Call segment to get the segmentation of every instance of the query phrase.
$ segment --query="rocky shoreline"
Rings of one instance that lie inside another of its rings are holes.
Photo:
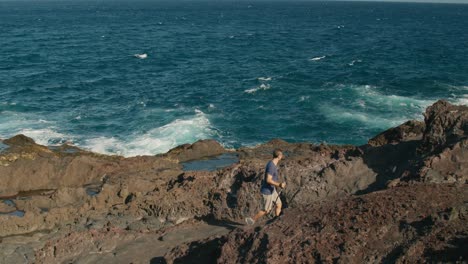
[[[468,249],[468,107],[452,105],[445,101],[439,101],[426,110],[424,122],[410,121],[381,133],[362,146],[345,146],[303,143],[289,143],[278,139],[255,147],[226,150],[217,141],[205,140],[180,146],[164,154],[129,158],[96,154],[68,145],[57,147],[42,146],[22,135],[4,140],[0,157],[0,263],[282,263],[349,263],[466,262]],[[259,209],[261,199],[258,191],[266,161],[270,158],[272,149],[280,147],[287,155],[280,167],[280,173],[289,186],[281,194],[286,208],[279,218],[266,220],[252,227],[242,225],[243,218],[251,215]],[[201,162],[195,170],[186,169],[189,162]],[[213,163],[208,157],[227,155]]]

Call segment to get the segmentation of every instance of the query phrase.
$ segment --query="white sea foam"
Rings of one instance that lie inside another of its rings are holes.
[[[463,105],[468,106],[468,95],[464,95],[464,98],[457,98],[450,100],[449,101],[454,104],[457,105]]]
[[[336,103],[324,103],[320,106],[320,110],[328,120],[338,123],[359,122],[367,127],[383,129],[398,125],[409,119],[422,119],[422,114],[426,108],[434,102],[434,100],[425,100],[409,97],[394,95],[387,95],[378,91],[377,87],[368,85],[359,86],[355,85],[343,85],[341,84],[336,86],[336,89],[331,89]]]
[[[327,104],[323,104],[320,108],[321,113],[324,114],[327,120],[340,124],[350,122],[358,122],[363,124],[369,128],[377,128],[381,129],[399,125],[407,120],[407,118],[401,117],[394,117],[394,118],[382,116],[368,112],[354,110],[352,109],[347,109],[334,105]]]
[[[322,59],[326,58],[326,56],[321,56],[319,57],[315,57],[308,60],[312,61],[318,61]]]
[[[396,111],[401,106],[415,108],[414,110],[419,110],[424,111],[426,107],[434,103],[434,100],[427,100],[395,95],[389,95],[383,94],[378,91],[377,87],[369,85],[358,86],[352,85],[345,88],[349,88],[352,94],[352,98],[357,98],[356,103],[362,106],[367,107],[367,106],[379,108],[385,107],[391,110],[396,107]]]
[[[196,110],[195,116],[189,119],[178,119],[166,125],[151,130],[143,134],[135,135],[125,139],[101,137],[86,140],[84,147],[98,153],[122,155],[126,157],[141,155],[152,155],[166,152],[172,148],[182,144],[195,142],[196,140],[214,137],[216,133],[212,128],[209,120],[205,114],[200,110]]]
[[[259,77],[258,80],[261,81],[271,81],[272,78],[270,77]]]
[[[310,96],[301,96],[299,99],[300,103],[301,102],[308,100],[309,100]]]
[[[468,89],[468,85],[455,85],[443,83],[438,83],[441,85],[448,88],[449,91],[454,91],[458,92],[463,91],[467,91]]]
[[[0,138],[8,138],[19,134],[23,134],[35,140],[38,144],[47,145],[51,145],[60,144],[73,139],[71,136],[58,132],[54,125],[56,123],[36,115],[4,110],[0,116]]]
[[[355,66],[353,65],[357,62],[362,62],[362,60],[354,60],[350,63],[347,64],[350,66]]]
[[[56,131],[52,128],[31,129],[27,128],[29,129],[24,129],[19,131],[17,134],[23,134],[31,138],[37,143],[43,145],[55,145],[64,143],[64,142],[72,140],[72,137]]]
[[[267,90],[271,88],[272,87],[268,84],[263,84],[263,82],[260,86],[250,89],[245,90],[244,92],[247,93],[251,94],[256,92],[260,90]]]
[[[145,53],[141,54],[134,54],[135,57],[141,59],[145,59],[149,56]]]

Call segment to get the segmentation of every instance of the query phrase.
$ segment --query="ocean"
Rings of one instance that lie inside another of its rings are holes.
[[[365,144],[369,138],[384,130],[410,119],[422,120],[425,108],[441,98],[456,104],[468,105],[468,5],[458,4],[387,3],[365,2],[227,1],[31,1],[0,1],[0,139],[22,133],[45,145],[56,145],[66,142],[100,153],[131,156],[163,153],[178,145],[208,138],[215,139],[228,148],[257,145],[278,137],[287,141],[337,144]]]

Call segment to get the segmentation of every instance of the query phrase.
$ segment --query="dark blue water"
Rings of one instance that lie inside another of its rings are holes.
[[[420,119],[425,108],[441,97],[458,104],[468,104],[468,5],[346,2],[224,2],[96,1],[11,1],[0,3],[0,138],[6,138],[21,132],[44,144],[58,144],[68,141],[93,151],[131,156],[164,152],[177,145],[205,138],[215,138],[227,147],[254,145],[275,138],[293,141],[363,144],[376,133],[410,119]],[[138,58],[135,54],[146,54],[146,58]]]

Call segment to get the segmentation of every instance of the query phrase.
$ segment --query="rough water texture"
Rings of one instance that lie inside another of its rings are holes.
[[[226,148],[253,146],[278,138],[293,142],[361,145],[378,133],[412,119],[422,120],[421,112],[441,97],[455,104],[468,104],[468,5],[326,1],[256,1],[252,3],[241,1],[45,1],[0,1],[0,138],[8,138],[22,133],[41,145],[61,144],[67,142],[96,153],[122,155],[126,157],[164,153],[177,146],[203,139],[215,139]],[[147,54],[147,58],[139,57],[134,54]]]
[[[20,261],[39,263],[114,263],[120,260],[136,263],[181,262],[257,263],[336,262],[346,263],[373,262],[412,262],[416,260],[467,261],[466,248],[468,233],[467,217],[468,149],[468,107],[451,105],[445,101],[439,101],[426,110],[424,123],[412,120],[378,135],[363,146],[292,143],[277,139],[255,147],[225,150],[215,141],[209,140],[178,147],[164,154],[129,158],[96,154],[65,145],[52,148],[35,144],[30,138],[21,135],[2,141],[9,147],[0,153],[0,176],[2,180],[0,195],[4,204],[0,208],[0,263],[13,263]],[[266,163],[271,157],[271,150],[281,147],[287,156],[281,163],[280,174],[289,186],[280,194],[286,207],[284,215],[277,219],[266,219],[252,227],[242,225],[243,218],[259,211],[261,198],[259,188]],[[214,171],[183,171],[182,162],[221,154],[234,153],[240,157],[239,163]],[[23,217],[4,214],[14,209],[26,212]]]

